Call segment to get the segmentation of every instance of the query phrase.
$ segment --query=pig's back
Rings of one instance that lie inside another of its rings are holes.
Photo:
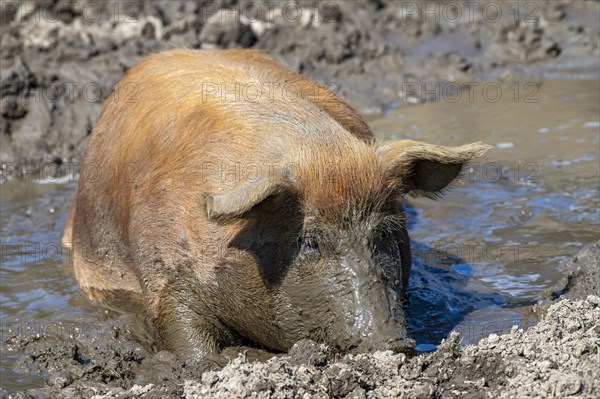
[[[100,142],[110,139],[109,146],[114,150],[121,150],[117,158],[143,146],[180,153],[177,143],[190,144],[210,143],[226,132],[233,132],[238,136],[260,131],[283,135],[291,133],[301,125],[303,133],[325,135],[332,122],[338,123],[352,134],[366,141],[371,141],[373,136],[363,118],[345,102],[317,84],[287,69],[258,51],[248,50],[208,51],[173,50],[148,57],[130,71],[107,100],[93,136],[102,136]]]
[[[250,50],[209,51],[173,50],[148,57],[129,71],[108,99],[90,139],[85,160],[96,164],[125,165],[106,177],[113,180],[110,185],[122,184],[127,177],[124,173],[141,177],[145,174],[176,173],[178,166],[185,169],[182,173],[193,172],[192,163],[220,161],[229,162],[271,162],[289,146],[318,146],[327,141],[335,142],[350,137],[370,142],[374,137],[362,117],[346,103],[325,89],[282,66],[262,53]],[[191,175],[180,175],[179,178],[197,178]]]
[[[80,192],[93,196],[88,208],[97,208],[98,217],[108,211],[121,226],[120,230],[126,235],[133,210],[141,204],[149,208],[152,200],[169,202],[168,195],[181,197],[171,200],[192,202],[194,195],[206,191],[226,191],[240,182],[240,176],[224,181],[214,172],[207,178],[205,165],[217,165],[229,171],[236,165],[258,164],[263,167],[268,164],[294,162],[301,152],[321,151],[328,146],[334,150],[338,143],[349,141],[371,141],[373,136],[363,119],[343,101],[312,82],[290,71],[260,52],[246,50],[220,51],[173,50],[148,57],[129,71],[107,100],[89,141],[83,165],[92,164],[103,172],[98,180],[80,180]],[[235,84],[247,89],[236,94],[221,93],[235,88]],[[255,88],[262,90],[257,98]]]

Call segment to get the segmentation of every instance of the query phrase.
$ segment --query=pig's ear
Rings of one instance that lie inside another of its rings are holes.
[[[243,183],[232,191],[228,193],[218,195],[207,193],[203,195],[202,202],[206,208],[208,220],[225,220],[240,216],[249,211],[254,207],[269,197],[283,191],[288,187],[287,184],[291,179],[290,173],[287,169],[283,171],[276,171],[273,176],[262,176],[255,180]]]
[[[484,154],[492,146],[479,142],[473,143],[457,147],[448,147],[407,140],[403,140],[380,146],[376,151],[384,170],[385,178],[390,184],[395,185],[401,189],[402,194],[423,195],[427,197],[434,198],[441,194],[444,188],[459,176],[464,165],[470,161]]]

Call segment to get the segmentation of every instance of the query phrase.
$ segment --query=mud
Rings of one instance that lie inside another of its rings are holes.
[[[567,274],[565,287],[561,291],[553,293],[554,297],[558,295],[565,295],[569,297],[576,298],[584,297],[589,293],[600,293],[600,243],[596,242],[587,246],[576,256],[563,266],[563,268]]]
[[[592,285],[573,283],[563,287],[563,294],[555,299],[547,299],[548,306],[538,312],[541,322],[525,330],[514,327],[505,335],[492,334],[475,345],[461,345],[461,334],[454,332],[433,352],[410,358],[390,351],[365,354],[340,356],[324,346],[311,341],[300,341],[286,354],[274,354],[247,347],[228,348],[220,357],[199,363],[181,362],[174,354],[164,351],[153,353],[144,348],[138,327],[126,316],[108,318],[98,325],[58,323],[54,328],[41,331],[21,329],[17,326],[4,331],[0,348],[3,353],[18,356],[14,366],[20,373],[38,373],[45,379],[44,387],[17,392],[1,391],[1,398],[169,398],[174,397],[251,398],[334,397],[364,398],[403,397],[420,398],[459,397],[469,398],[560,397],[592,398],[600,396],[600,369],[596,366],[600,351],[600,298]],[[581,250],[565,267],[577,266],[567,272],[573,275],[584,273],[595,274],[597,283],[600,242]]]
[[[127,70],[147,54],[171,48],[217,48],[250,47],[264,50],[293,69],[319,81],[346,98],[364,114],[378,114],[399,105],[431,100],[441,93],[424,85],[449,82],[459,85],[485,80],[537,82],[547,77],[596,77],[599,64],[597,15],[600,11],[599,2],[572,0],[526,2],[502,1],[474,2],[474,6],[449,7],[443,2],[405,2],[389,0],[300,2],[301,7],[290,7],[287,2],[237,1],[229,0],[191,2],[179,1],[142,1],[104,2],[83,0],[76,2],[4,2],[1,10],[0,45],[1,63],[0,158],[4,163],[24,161],[78,162],[104,99]]]
[[[542,300],[538,301],[531,310],[534,315],[540,318],[544,315],[557,298],[583,299],[590,293],[596,295],[600,294],[600,241],[588,245],[581,250],[578,254],[562,265],[562,269],[564,276],[554,287],[542,293],[541,296]]]

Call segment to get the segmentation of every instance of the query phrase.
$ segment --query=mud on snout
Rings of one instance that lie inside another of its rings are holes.
[[[361,353],[382,350],[389,350],[411,354],[415,354],[415,342],[407,337],[407,327],[402,308],[402,281],[401,248],[395,236],[388,231],[366,227],[360,231],[347,232],[328,229],[330,234],[313,234],[303,239],[299,254],[281,288],[281,292],[289,299],[288,305],[296,311],[297,319],[286,324],[289,329],[292,323],[305,338],[325,343],[339,352]]]

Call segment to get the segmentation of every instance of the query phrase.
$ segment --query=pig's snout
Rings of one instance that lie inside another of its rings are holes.
[[[358,250],[354,250],[351,255],[342,260],[345,278],[344,285],[347,290],[345,298],[341,300],[343,308],[345,331],[338,336],[338,346],[347,351],[358,353],[380,350],[390,350],[396,352],[413,353],[415,345],[413,341],[407,338],[407,328],[401,306],[396,290],[392,287],[393,283],[385,280],[380,266],[373,261],[369,253],[361,254]]]
[[[414,341],[406,337],[406,325],[399,323],[382,323],[377,326],[373,325],[367,330],[351,330],[351,335],[341,340],[338,345],[346,351],[357,353],[364,353],[376,351],[383,351],[390,350],[396,353],[405,353],[410,354],[414,353],[415,347]]]
[[[337,338],[337,346],[345,352],[360,353],[364,353],[376,351],[384,351],[389,350],[399,354],[400,352],[410,354],[414,353],[415,347],[414,341],[405,336],[406,327],[400,324],[397,325],[390,325],[389,328],[374,329],[369,331],[362,331],[352,330],[347,334],[339,334]]]

